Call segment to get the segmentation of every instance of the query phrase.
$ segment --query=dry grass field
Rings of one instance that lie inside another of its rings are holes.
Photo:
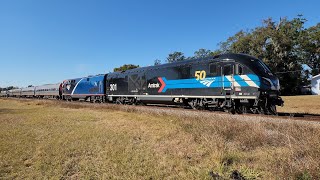
[[[314,95],[306,95],[302,96],[284,96],[282,97],[284,101],[285,102],[283,107],[279,107],[278,110],[279,112],[298,113],[318,114],[320,114],[320,96]]]
[[[320,179],[320,124],[316,122],[310,122],[276,119],[264,117],[234,115],[169,108],[152,108],[140,106],[124,106],[48,101],[0,99],[0,179],[233,179]]]

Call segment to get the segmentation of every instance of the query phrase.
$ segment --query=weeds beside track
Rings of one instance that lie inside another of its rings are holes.
[[[320,126],[318,122],[297,121],[276,117],[232,115],[224,113],[214,113],[206,111],[193,111],[177,108],[164,108],[137,106],[122,106],[110,104],[96,104],[40,100],[34,100],[0,99],[0,178],[12,178],[23,179],[27,178],[92,179],[106,178],[119,179],[165,179],[169,178],[190,179],[212,179],[213,177],[228,178],[238,175],[249,179],[292,178],[309,177],[315,179],[320,178]]]

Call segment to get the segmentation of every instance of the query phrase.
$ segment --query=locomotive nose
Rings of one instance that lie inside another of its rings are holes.
[[[277,77],[273,77],[275,78],[272,80],[273,85],[276,87],[276,90],[280,90],[280,86],[279,79]]]
[[[262,77],[262,80],[263,84],[272,90],[276,90],[278,91],[280,90],[280,86],[279,79],[277,77],[273,76],[269,77]]]

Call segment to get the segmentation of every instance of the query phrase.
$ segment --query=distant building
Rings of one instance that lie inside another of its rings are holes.
[[[311,91],[313,95],[320,95],[320,74],[316,76],[314,76],[312,77],[311,82]]]

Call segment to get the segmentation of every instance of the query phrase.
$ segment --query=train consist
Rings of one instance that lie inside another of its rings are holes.
[[[14,89],[6,91],[2,91],[0,92],[0,96],[5,97],[10,97],[29,98],[50,98],[61,99],[61,83],[57,84],[49,84],[40,86],[23,88],[19,89]]]
[[[245,113],[249,112],[267,114],[276,114],[276,106],[284,105],[279,95],[280,84],[278,79],[262,61],[249,55],[229,53],[199,60],[192,60],[134,69],[121,72],[117,72],[87,77],[64,80],[62,83],[10,90],[5,92],[1,92],[1,96],[14,97],[39,98],[53,98],[70,101],[81,100],[93,102],[125,104],[176,104],[191,107],[197,109],[225,110],[234,113]]]

